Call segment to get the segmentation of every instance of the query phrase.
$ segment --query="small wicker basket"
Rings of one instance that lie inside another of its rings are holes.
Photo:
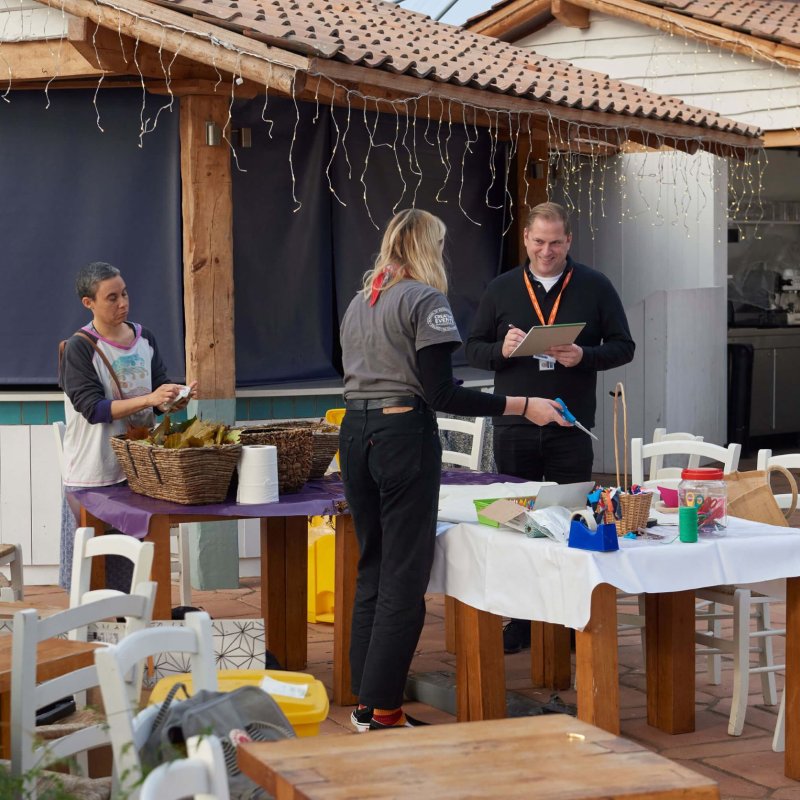
[[[277,449],[279,492],[283,494],[298,492],[309,478],[312,463],[313,445],[313,433],[309,427],[291,426],[270,425],[241,428],[240,439],[241,445],[274,445]]]
[[[604,512],[604,522],[608,524],[615,523],[617,530],[617,535],[622,536],[628,532],[632,531],[636,532],[640,528],[645,526],[648,520],[653,495],[650,491],[634,494],[628,493],[628,444],[627,409],[623,383],[617,383],[614,393],[614,445],[616,480],[618,485],[622,490],[618,497],[620,505],[621,515],[620,519],[615,518],[613,508],[606,508]],[[618,398],[621,402],[623,411],[624,447],[623,474],[624,480],[620,484],[620,477],[618,443]]]
[[[186,505],[222,502],[227,497],[232,477],[240,456],[241,446],[236,444],[170,449],[129,440],[123,435],[111,437],[110,444],[125,473],[131,490],[142,495]]]
[[[294,421],[282,423],[277,423],[269,427],[273,429],[303,429],[310,430],[312,434],[312,460],[308,479],[315,479],[323,477],[339,448],[339,426],[320,420],[319,422],[301,421]]]

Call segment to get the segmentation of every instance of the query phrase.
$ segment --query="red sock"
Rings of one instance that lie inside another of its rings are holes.
[[[395,726],[403,726],[405,723],[405,715],[402,707],[397,709],[375,709],[373,713],[373,720],[376,722],[388,727]]]

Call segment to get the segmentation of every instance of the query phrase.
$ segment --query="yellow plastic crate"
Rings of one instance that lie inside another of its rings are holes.
[[[323,622],[334,623],[335,544],[335,534],[326,532],[314,540],[308,547],[308,564],[307,621],[313,623]]]
[[[328,716],[329,704],[327,693],[322,683],[309,674],[277,670],[224,670],[218,672],[219,691],[231,691],[246,685],[259,685],[263,677],[268,676],[278,681],[294,684],[308,684],[307,695],[303,698],[289,697],[275,694],[271,695],[288,719],[298,737],[310,737],[318,734],[320,723]],[[191,674],[174,674],[161,679],[154,688],[149,699],[149,705],[163,702],[172,686],[177,683],[184,683],[190,695],[193,691]]]

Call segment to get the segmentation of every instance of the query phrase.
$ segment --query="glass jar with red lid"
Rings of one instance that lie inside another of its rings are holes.
[[[678,491],[679,506],[695,506],[698,511],[698,531],[702,534],[723,534],[727,525],[727,489],[722,469],[703,467],[682,470]]]

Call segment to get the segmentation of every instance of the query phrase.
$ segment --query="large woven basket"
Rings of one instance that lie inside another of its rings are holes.
[[[110,438],[111,446],[124,471],[132,491],[155,498],[188,505],[222,502],[227,497],[232,477],[240,456],[241,445],[233,444],[173,449],[149,445],[139,441],[129,441],[123,435]]]
[[[297,492],[309,478],[312,463],[313,443],[313,433],[308,427],[281,427],[276,425],[241,428],[240,441],[242,445],[252,445],[256,444],[273,445],[277,448],[279,491],[282,494]]]
[[[613,508],[606,508],[604,512],[604,522],[608,524],[612,523],[616,525],[618,537],[631,531],[635,532],[646,525],[653,496],[651,492],[643,492],[636,494],[628,493],[628,446],[627,407],[623,383],[617,383],[614,393],[614,445],[616,480],[622,491],[619,496],[621,518],[617,519],[614,514]],[[620,400],[623,412],[623,436],[624,446],[623,469],[623,482],[620,484],[620,477],[618,443],[618,400]]]

